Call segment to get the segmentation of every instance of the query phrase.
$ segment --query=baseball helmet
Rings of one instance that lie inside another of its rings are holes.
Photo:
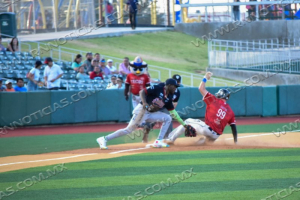
[[[222,99],[228,100],[230,96],[230,92],[226,89],[220,89],[215,95],[217,98]]]

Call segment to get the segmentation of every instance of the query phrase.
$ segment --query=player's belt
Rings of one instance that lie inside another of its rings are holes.
[[[219,134],[212,129],[212,128],[208,126],[208,129],[212,132],[213,132],[218,135],[221,135]]]

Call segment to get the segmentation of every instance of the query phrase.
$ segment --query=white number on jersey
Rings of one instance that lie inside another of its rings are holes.
[[[224,119],[226,114],[226,112],[221,109],[219,109],[217,115],[217,117],[221,117],[219,118]]]

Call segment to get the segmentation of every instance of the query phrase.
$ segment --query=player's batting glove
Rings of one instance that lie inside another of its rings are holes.
[[[186,125],[184,126],[185,128],[185,136],[188,137],[196,137],[196,129],[190,125]]]

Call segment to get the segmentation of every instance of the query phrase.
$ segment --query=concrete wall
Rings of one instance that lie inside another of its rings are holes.
[[[229,29],[222,34],[218,33],[215,39],[211,35],[211,39],[237,40],[253,40],[257,39],[280,38],[300,38],[300,20],[273,20],[271,21],[264,21],[242,22],[226,22],[204,23],[181,23],[175,25],[175,30],[195,37],[201,39],[201,37],[205,35],[209,36],[209,32],[213,34],[215,30],[222,30],[219,28],[223,27],[226,28],[227,24]]]
[[[245,82],[245,80],[249,79],[246,83],[246,84],[250,84],[255,83],[255,85],[265,86],[270,85],[291,85],[300,84],[300,75],[288,74],[284,74],[273,72],[259,72],[255,71],[239,70],[230,69],[216,68],[208,68],[207,70],[212,72],[215,76],[224,78],[228,78],[239,81]]]

